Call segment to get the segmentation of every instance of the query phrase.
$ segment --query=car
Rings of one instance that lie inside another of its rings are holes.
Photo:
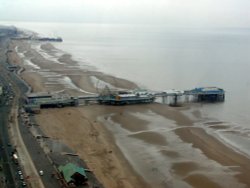
[[[43,170],[40,170],[39,173],[40,176],[43,176],[44,173]]]
[[[22,175],[22,171],[20,170],[18,170],[18,175]]]
[[[20,175],[20,180],[24,180],[24,179],[23,175]]]
[[[26,187],[27,185],[25,181],[22,182],[22,187]]]

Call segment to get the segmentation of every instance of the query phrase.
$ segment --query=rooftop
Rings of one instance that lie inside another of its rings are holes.
[[[192,90],[189,90],[193,93],[206,94],[223,94],[226,92],[222,89],[217,87],[199,87],[201,88],[196,88]]]
[[[72,181],[76,181],[71,177],[76,173],[77,173],[81,175],[85,178],[87,178],[86,172],[85,172],[84,168],[74,165],[76,164],[71,163],[67,163],[67,164],[63,166],[59,166],[58,170],[59,168],[59,170],[63,175],[66,182],[68,183]]]

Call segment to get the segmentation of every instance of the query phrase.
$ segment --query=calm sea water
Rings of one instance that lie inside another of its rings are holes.
[[[203,105],[199,109],[202,113],[203,117],[208,117],[217,121],[224,121],[232,127],[240,127],[241,131],[250,131],[250,78],[249,74],[250,70],[250,29],[235,29],[223,28],[225,29],[171,28],[160,26],[138,25],[82,24],[56,23],[22,23],[6,23],[37,32],[42,35],[49,36],[61,36],[65,42],[56,44],[57,47],[71,54],[81,63],[86,63],[102,71],[131,80],[142,86],[153,90],[180,89],[190,89],[201,86],[217,86],[226,89],[226,100],[224,103]],[[233,145],[246,145],[244,152],[250,151],[250,141],[249,137],[242,139],[237,137],[238,138],[230,138],[235,140]]]

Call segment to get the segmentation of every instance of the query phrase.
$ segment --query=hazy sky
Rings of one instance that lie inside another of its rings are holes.
[[[0,0],[0,21],[27,21],[78,22],[125,23],[137,23],[148,24],[146,23],[165,24],[171,26],[209,26],[216,27],[220,26],[225,27],[250,27],[250,0]]]

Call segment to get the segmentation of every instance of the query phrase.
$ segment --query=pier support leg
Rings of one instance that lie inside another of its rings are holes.
[[[163,104],[167,104],[168,101],[167,96],[163,96],[162,98],[162,102]]]

